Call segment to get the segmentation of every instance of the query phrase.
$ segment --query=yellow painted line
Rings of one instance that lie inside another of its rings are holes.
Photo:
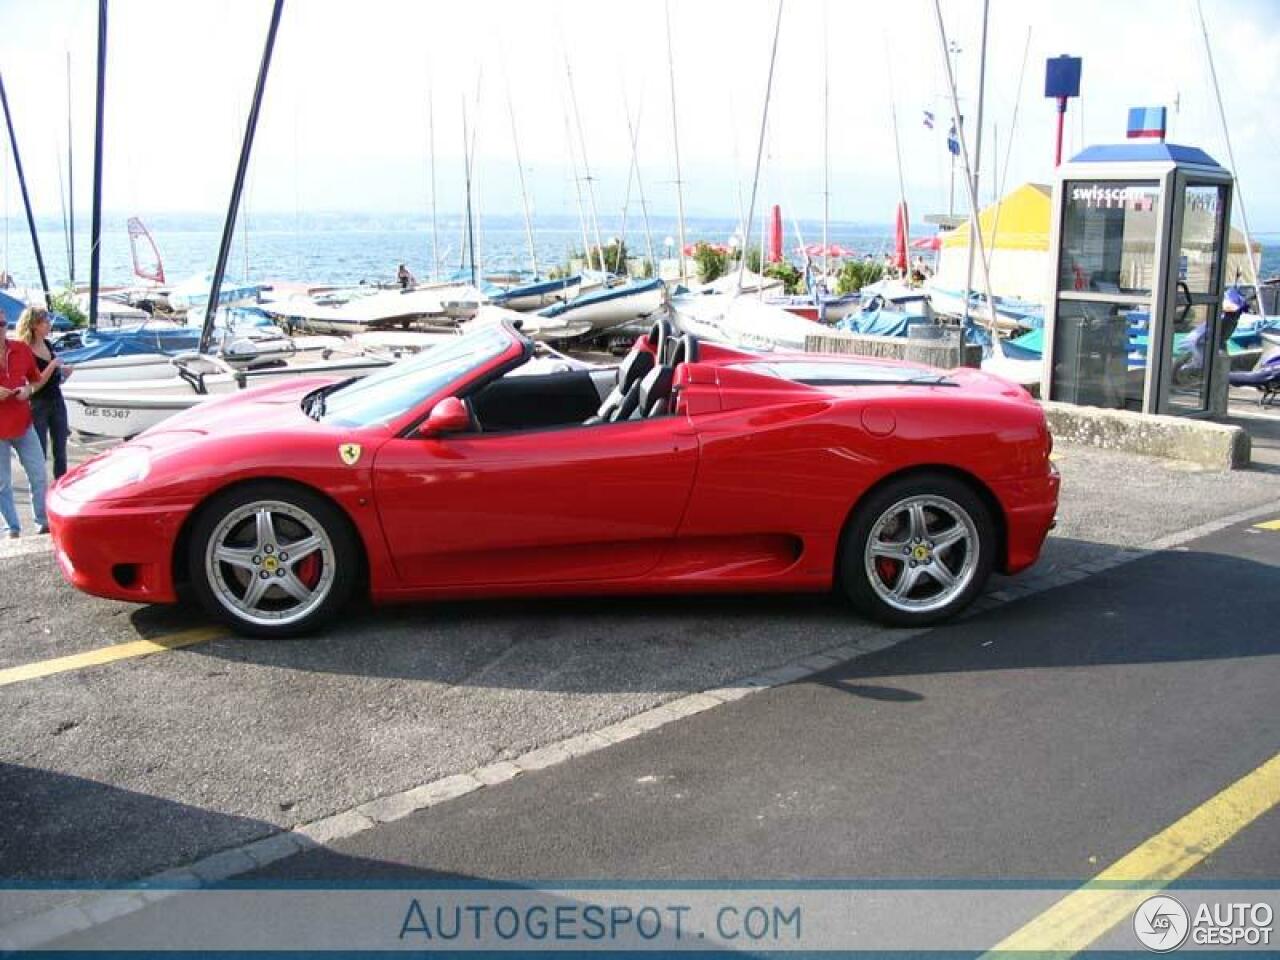
[[[1280,753],[1272,758],[1118,860],[1086,884],[1064,898],[993,948],[991,952],[1030,951],[1068,957],[1084,950],[1116,924],[1131,919],[1137,907],[1151,895],[1187,873],[1267,811],[1280,804]]]
[[[1276,519],[1254,525],[1256,529],[1275,531],[1280,531],[1280,519]]]
[[[194,629],[152,639],[128,642],[100,648],[77,654],[55,658],[0,670],[0,686],[8,685],[84,668],[194,645],[210,641],[226,635],[226,630],[206,627]]]

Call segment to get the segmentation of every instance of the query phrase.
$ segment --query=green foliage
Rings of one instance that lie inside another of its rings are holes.
[[[784,260],[783,262],[766,264],[763,271],[763,276],[781,279],[784,283],[784,289],[787,294],[796,294],[804,292],[804,275],[798,268]]]
[[[839,296],[855,292],[870,284],[877,282],[882,278],[884,271],[883,264],[877,261],[854,260],[845,261],[838,273],[836,291]]]
[[[761,270],[762,257],[761,250],[754,246],[746,251],[746,270],[759,274]]]
[[[729,259],[727,253],[716,249],[704,242],[699,242],[694,249],[693,259],[696,263],[699,280],[704,283],[708,283],[722,276],[728,271]]]
[[[603,254],[599,246],[591,246],[587,264],[589,269],[604,270],[611,274],[625,276],[628,256],[626,245],[622,240],[615,238],[603,246]]]
[[[77,304],[74,291],[68,288],[64,291],[50,294],[49,303],[51,312],[63,315],[77,327],[84,328],[88,323],[88,317]]]

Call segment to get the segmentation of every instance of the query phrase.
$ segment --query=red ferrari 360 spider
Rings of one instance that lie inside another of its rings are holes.
[[[520,375],[535,346],[513,326],[495,323],[358,381],[296,381],[208,402],[72,470],[50,494],[49,511],[58,564],[72,585],[96,595],[144,603],[173,602],[187,584],[209,611],[242,632],[274,637],[302,633],[331,618],[360,589],[377,601],[500,595],[842,590],[864,613],[890,624],[921,625],[953,615],[977,596],[992,569],[1015,572],[1035,562],[1055,514],[1059,484],[1043,413],[1022,389],[987,375],[839,356],[746,353],[676,335],[661,321],[618,366]]]

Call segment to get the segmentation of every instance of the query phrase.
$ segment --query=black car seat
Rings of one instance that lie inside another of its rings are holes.
[[[670,358],[668,363],[673,369],[683,363],[697,363],[699,358],[699,342],[693,334],[684,334],[674,340]]]
[[[635,408],[629,415],[631,419],[636,420],[654,416],[662,416],[667,412],[674,376],[674,368],[664,365],[652,369],[637,386],[637,402]]]
[[[618,368],[618,383],[601,404],[596,414],[585,421],[586,426],[628,417],[638,401],[638,382],[653,369],[655,362],[653,354],[646,351],[635,350],[631,352]],[[636,393],[629,406],[628,412],[620,417],[618,413],[627,402],[628,394],[635,389]]]

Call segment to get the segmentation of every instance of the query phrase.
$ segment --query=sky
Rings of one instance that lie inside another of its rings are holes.
[[[677,207],[672,95],[665,4],[530,0],[287,0],[256,139],[245,202],[252,213],[429,212],[433,194],[441,213],[464,206],[463,112],[475,140],[475,195],[479,209],[495,214],[521,211],[520,167],[536,214],[577,214],[573,165],[592,174],[582,198],[605,215],[622,211],[632,162],[627,107],[635,124],[639,175],[651,211],[672,215]],[[888,223],[899,192],[892,116],[896,109],[905,191],[914,215],[946,212],[951,202],[946,132],[951,114],[933,0],[784,0],[756,210],[771,202],[804,219],[821,219],[825,192],[831,219]],[[1194,0],[990,0],[979,197],[1052,178],[1055,106],[1043,96],[1045,58],[1066,53],[1084,58],[1082,92],[1067,113],[1065,152],[1123,139],[1129,106],[1168,106],[1171,141],[1196,145],[1230,167]],[[270,0],[110,0],[103,205],[121,215],[225,211],[270,15]],[[671,65],[685,207],[689,216],[739,216],[750,202],[778,0],[670,0]],[[0,63],[34,206],[41,215],[58,216],[66,172],[69,55],[76,211],[89,210],[97,13],[96,0],[0,0]],[[1280,238],[1280,129],[1268,122],[1280,100],[1280,0],[1202,0],[1250,227],[1270,243]],[[954,61],[971,151],[974,147],[983,0],[941,0],[947,35],[961,48]],[[5,211],[16,222],[23,216],[7,144],[0,151]],[[966,208],[958,176],[953,206]]]

